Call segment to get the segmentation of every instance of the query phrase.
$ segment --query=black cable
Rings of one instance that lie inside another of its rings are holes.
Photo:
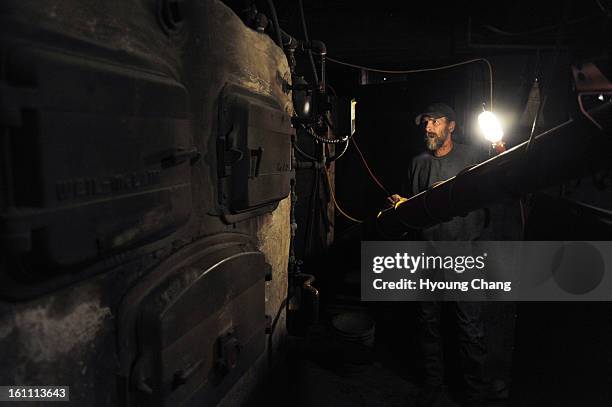
[[[497,34],[505,36],[511,36],[515,37],[520,36],[526,36],[541,33],[549,32],[559,28],[560,24],[541,27],[526,31],[518,32],[510,32],[489,24],[482,24],[482,28],[483,27]],[[598,15],[589,15],[577,19],[571,20],[566,23],[568,25],[572,25],[581,23],[598,17]]]
[[[328,139],[324,137],[318,135],[314,130],[310,129],[309,129],[308,133],[314,138],[317,140],[327,144],[337,144],[345,142],[349,137],[350,136],[345,136],[340,139]]]
[[[296,205],[297,201],[297,195],[295,191],[295,178],[290,181],[290,195],[291,199],[290,204],[290,236],[289,253],[288,270],[290,275],[295,274],[297,269],[297,260],[295,256],[295,239],[297,227],[295,212]]]
[[[491,112],[493,109],[493,72],[491,63],[485,58],[477,58],[460,62],[432,68],[424,68],[405,70],[390,70],[374,68],[350,63],[346,62],[327,56],[326,59],[334,63],[355,68],[358,69],[375,72],[393,74],[409,74],[444,70],[468,64],[479,62],[484,62],[487,66],[489,71],[490,85],[490,104]]]
[[[331,163],[342,157],[346,152],[348,149],[350,138],[347,138],[346,141],[345,145],[342,151],[338,154],[336,154],[332,157],[326,160],[326,163]]]
[[[567,19],[572,1],[570,0],[566,0],[563,11],[562,20],[561,20],[557,34],[557,39],[551,69],[551,74],[548,78],[548,80],[543,83],[540,94],[543,95],[541,102],[535,114],[529,139],[525,149],[526,153],[529,151],[535,138],[537,123],[547,101],[550,87],[555,77],[557,61],[559,56],[562,38],[564,33]]]
[[[352,135],[348,135],[350,136],[345,136],[340,139],[336,139],[332,140],[330,139],[322,139],[319,135],[319,140],[327,144],[339,144],[344,141],[345,143],[343,150],[338,154],[336,154],[332,157],[326,160],[326,163],[330,163],[335,161],[340,158],[345,154],[348,149],[350,139],[351,139]],[[332,124],[327,116],[324,116],[325,120],[327,124],[334,134],[338,133],[337,132],[332,125]],[[314,133],[313,131],[313,136],[317,138]]]
[[[271,13],[274,26],[277,36],[277,45],[284,51],[280,26],[278,20],[276,10],[274,5],[273,0],[267,0],[268,5]]]
[[[321,160],[315,156],[312,155],[307,153],[300,148],[299,147],[297,141],[297,137],[293,143],[293,147],[297,153],[307,160],[314,163],[320,163]],[[307,132],[310,130],[306,126],[302,124],[302,129]]]
[[[318,192],[319,186],[320,172],[319,168],[314,167],[313,184],[312,183],[311,195],[309,200],[308,213],[306,221],[306,228],[304,237],[305,249],[305,253],[306,255],[310,254],[311,250],[311,245],[314,225],[316,217],[316,202],[318,198],[319,193]]]
[[[299,8],[304,37],[305,41],[307,42],[311,41],[309,39],[305,17],[303,6],[303,1],[299,0]],[[312,52],[309,48],[308,50],[308,54],[311,65],[313,72],[315,81],[318,85],[319,79],[317,71]]]
[[[596,0],[596,2],[599,7],[606,17],[612,17],[612,11],[607,8],[602,4],[601,0]]]
[[[566,0],[560,22],[557,34],[557,39],[554,52],[553,61],[550,69],[551,73],[545,81],[540,89],[540,95],[543,95],[533,120],[530,136],[527,144],[525,148],[526,158],[529,162],[529,152],[535,138],[538,121],[542,113],[548,98],[548,92],[555,76],[558,57],[560,52],[561,42],[565,29],[566,22],[568,17],[571,4],[571,0]],[[525,198],[521,197],[519,201],[521,213],[521,219],[522,225],[521,238],[524,240],[526,236],[528,212],[526,207],[530,200],[528,194]]]
[[[300,149],[297,145],[297,143],[295,143],[293,147],[298,153],[300,155],[304,158],[310,161],[314,162],[318,162],[319,160],[315,157],[307,153]]]

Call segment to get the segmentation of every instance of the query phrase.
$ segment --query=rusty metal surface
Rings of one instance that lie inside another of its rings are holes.
[[[264,350],[265,292],[264,282],[266,273],[269,268],[262,253],[255,249],[253,240],[246,235],[225,234],[210,237],[172,256],[132,288],[122,302],[119,311],[120,381],[125,392],[122,396],[126,405],[172,406],[198,402],[216,403]],[[233,366],[220,368],[219,343],[228,332],[232,335],[238,349]]]
[[[219,95],[228,82],[274,101],[282,113],[292,113],[291,97],[282,87],[290,78],[286,58],[269,37],[246,28],[234,13],[218,1],[180,1],[179,15],[160,11],[160,2],[145,0],[100,2],[89,0],[49,1],[7,1],[0,5],[0,46],[3,68],[0,72],[0,124],[1,128],[0,207],[0,357],[3,361],[0,379],[3,383],[71,385],[71,399],[76,405],[123,406],[135,389],[129,382],[125,388],[116,384],[130,375],[130,361],[139,348],[138,342],[126,347],[119,339],[121,332],[134,332],[135,325],[122,325],[119,309],[128,291],[161,269],[162,264],[184,253],[201,251],[216,236],[223,241],[226,232],[248,237],[253,252],[265,252],[265,260],[273,266],[273,282],[257,282],[244,300],[246,304],[258,304],[252,312],[282,312],[282,298],[285,293],[288,233],[288,206],[227,225],[219,201],[217,150],[219,123]],[[251,369],[265,337],[258,334],[252,351],[233,380],[221,385],[210,400],[222,397],[241,374]],[[27,169],[49,167],[38,184],[15,179],[13,169],[36,179]],[[28,144],[14,137],[19,134],[32,135],[42,150],[27,150]],[[190,310],[194,327],[210,315],[211,310]],[[122,187],[108,187],[113,176]],[[222,332],[211,332],[205,339],[217,338]],[[239,380],[245,389],[253,378]],[[168,274],[153,285],[165,284]],[[42,257],[29,255],[38,249]],[[287,224],[279,228],[270,222]],[[125,168],[114,168],[119,161]]]

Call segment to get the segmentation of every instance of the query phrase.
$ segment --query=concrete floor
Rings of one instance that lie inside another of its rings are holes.
[[[304,337],[289,337],[287,351],[288,364],[286,370],[275,377],[270,382],[249,405],[256,406],[287,406],[312,407],[317,406],[350,407],[408,407],[415,406],[419,388],[415,376],[415,366],[409,363],[410,355],[397,355],[394,351],[394,347],[383,338],[379,339],[373,348],[346,342],[338,338],[328,329],[320,327],[315,331]],[[436,407],[458,407],[457,397],[447,388]],[[486,407],[506,407],[505,401],[490,401]]]

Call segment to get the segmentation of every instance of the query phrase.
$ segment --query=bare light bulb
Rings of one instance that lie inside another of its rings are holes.
[[[486,139],[493,144],[497,144],[502,140],[503,136],[503,131],[500,123],[498,119],[492,112],[488,111],[483,111],[478,117],[478,121],[481,131]]]

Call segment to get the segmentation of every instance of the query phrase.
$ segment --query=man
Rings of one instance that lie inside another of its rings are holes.
[[[427,107],[424,112],[416,117],[416,124],[422,126],[423,130],[426,152],[414,158],[409,169],[408,180],[404,193],[408,196],[417,194],[437,183],[453,177],[466,168],[482,161],[479,151],[471,147],[453,142],[453,133],[456,129],[456,115],[452,108],[442,103],[436,103]],[[481,406],[483,402],[483,372],[486,349],[484,343],[484,337],[480,303],[470,302],[451,302],[452,313],[457,324],[461,364],[465,385],[465,396],[466,406]],[[441,312],[442,304],[438,302],[423,302],[418,304],[417,310],[419,325],[419,341],[424,360],[425,375],[423,388],[419,397],[418,406],[434,406],[441,396],[443,383],[444,367],[442,353],[441,322]],[[484,226],[484,215],[482,211],[475,211],[468,214],[434,226],[422,231],[422,239],[435,241],[471,241],[479,238]],[[406,199],[398,195],[392,195],[389,199],[390,203],[395,204]]]

